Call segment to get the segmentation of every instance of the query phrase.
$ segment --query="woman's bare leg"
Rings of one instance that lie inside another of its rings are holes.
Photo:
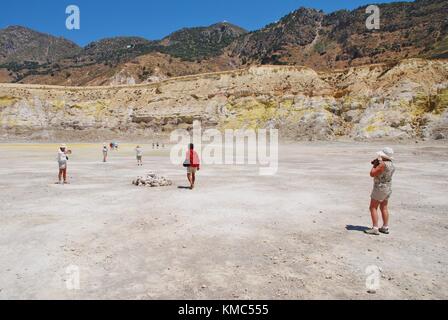
[[[187,176],[188,180],[190,184],[190,188],[192,188],[193,184],[192,178],[192,174],[190,173],[188,173]]]
[[[63,169],[59,169],[58,178],[59,183],[61,183],[63,171]]]
[[[67,169],[66,168],[62,170],[64,183],[67,183]]]
[[[380,205],[380,208],[382,216],[383,224],[383,228],[388,228],[389,226],[389,215],[388,204],[388,200],[384,200]]]
[[[373,227],[376,228],[378,228],[378,207],[380,203],[379,201],[372,199],[371,198],[370,209],[371,215]]]

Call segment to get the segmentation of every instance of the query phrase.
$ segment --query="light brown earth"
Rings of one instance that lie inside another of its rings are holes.
[[[298,66],[261,66],[231,71],[173,78],[150,84],[121,86],[75,87],[8,84],[0,84],[0,140],[7,142],[18,140],[40,142],[74,141],[101,142],[108,136],[114,136],[122,141],[128,138],[139,137],[151,138],[169,135],[174,129],[191,129],[195,120],[200,121],[203,128],[232,129],[276,128],[282,138],[300,141],[350,139],[364,141],[375,139],[386,139],[395,141],[448,139],[448,60],[406,59],[395,65],[380,64],[347,69],[326,73],[319,73],[312,69]]]
[[[169,164],[168,151],[153,151],[145,144],[144,168],[136,167],[132,145],[123,145],[118,152],[111,153],[109,164],[101,164],[101,145],[73,144],[69,167],[71,185],[54,185],[57,172],[55,144],[0,144],[0,299],[92,299],[157,299],[161,298],[212,299],[230,298],[251,299],[448,299],[448,202],[448,147],[446,143],[395,145],[397,171],[391,203],[391,235],[367,236],[358,230],[370,224],[368,204],[372,181],[368,174],[373,153],[383,145],[339,142],[323,143],[284,144],[280,148],[279,174],[271,177],[259,177],[257,168],[252,166],[204,166],[199,174],[197,188],[193,191],[177,188],[186,185],[184,169]],[[131,180],[151,169],[174,180],[175,186],[157,189],[134,187]],[[374,264],[382,269],[381,286],[375,295],[367,293],[365,268]],[[71,291],[66,288],[66,267],[76,265],[80,270],[80,290]]]

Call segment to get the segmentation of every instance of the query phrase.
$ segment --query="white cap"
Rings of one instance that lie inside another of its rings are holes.
[[[383,158],[390,160],[394,160],[393,154],[394,156],[394,150],[392,148],[386,147],[384,149],[378,152],[377,151],[377,155],[382,157]]]

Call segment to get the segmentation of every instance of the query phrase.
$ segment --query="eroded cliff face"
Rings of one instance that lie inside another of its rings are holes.
[[[448,60],[432,60],[410,59],[395,65],[372,65],[325,73],[319,73],[306,67],[276,66],[260,66],[241,70],[176,78],[152,84],[127,86],[95,87],[62,87],[31,85],[0,84],[0,134],[3,139],[22,137],[29,139],[49,140],[72,139],[84,140],[120,137],[149,137],[165,135],[178,128],[191,129],[194,120],[200,120],[204,128],[215,127],[219,129],[266,128],[278,128],[282,138],[302,140],[327,140],[340,138],[363,139],[448,139]]]

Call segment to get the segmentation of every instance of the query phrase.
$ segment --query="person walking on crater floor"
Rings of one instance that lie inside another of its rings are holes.
[[[187,152],[186,157],[184,164],[184,165],[187,169],[187,177],[190,184],[190,190],[194,189],[196,177],[196,172],[200,170],[200,163],[199,158],[197,153],[194,149],[194,145],[191,143]]]
[[[372,161],[373,168],[371,170],[370,175],[374,180],[373,190],[371,195],[370,210],[373,227],[365,231],[366,234],[375,235],[379,235],[380,233],[389,234],[389,215],[388,204],[392,191],[392,178],[395,172],[395,167],[393,162],[394,158],[394,152],[392,148],[387,147],[377,153],[377,158]],[[379,229],[378,220],[379,220],[378,213],[378,206],[380,209],[383,222],[383,226]]]

